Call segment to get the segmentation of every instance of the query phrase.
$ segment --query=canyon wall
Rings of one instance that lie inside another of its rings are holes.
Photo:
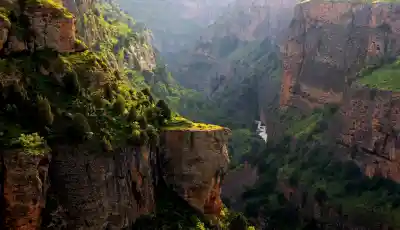
[[[286,42],[281,45],[281,49],[283,56],[283,72],[280,97],[280,109],[295,108],[308,115],[314,108],[320,108],[327,104],[338,104],[340,108],[331,125],[329,138],[338,143],[340,153],[348,158],[354,159],[368,176],[379,175],[399,182],[400,163],[398,156],[399,141],[397,133],[398,119],[400,106],[397,92],[369,88],[356,82],[360,76],[359,71],[368,66],[380,66],[382,62],[395,58],[400,52],[400,5],[395,3],[377,3],[369,4],[357,2],[328,2],[313,0],[296,5],[295,15],[290,25],[291,32]],[[273,126],[269,132],[274,132]]]
[[[355,78],[357,72],[367,65],[375,63],[384,56],[394,57],[399,53],[400,45],[399,39],[400,13],[400,5],[385,3],[366,4],[354,2],[337,2],[307,1],[296,6],[295,15],[290,25],[291,33],[287,41],[280,47],[283,53],[284,69],[281,88],[280,106],[285,107],[290,106],[299,108],[305,111],[318,107],[326,103],[340,103],[348,87]]]

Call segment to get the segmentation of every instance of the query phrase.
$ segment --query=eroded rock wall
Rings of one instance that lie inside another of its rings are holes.
[[[366,175],[373,176],[382,176],[400,182],[400,140],[398,136],[400,125],[400,94],[387,91],[373,90],[363,86],[353,86],[349,94],[340,110],[336,120],[339,143],[345,147],[347,152],[355,158],[364,169]]]
[[[227,144],[230,133],[228,129],[221,128],[220,130],[175,130],[165,131],[162,135],[162,155],[163,177],[167,184],[193,207],[206,214],[219,215],[222,207],[222,202],[220,197],[221,189],[221,181],[227,169],[229,160],[227,149]]]
[[[385,55],[389,57],[396,56],[400,49],[399,42],[400,5],[388,3],[365,4],[361,3],[339,2],[323,2],[315,0],[296,5],[295,15],[290,25],[291,35],[281,48],[283,54],[284,70],[281,87],[280,103],[281,107],[296,107],[306,111],[327,103],[340,103],[348,87],[360,69],[369,64],[375,63]]]
[[[49,185],[48,174],[48,168],[51,157],[49,154],[41,155],[32,155],[19,149],[3,152],[0,156],[0,175],[3,175],[0,179],[0,202],[1,206],[0,213],[1,217],[0,224],[0,229],[7,229],[20,230],[24,229],[28,230],[39,229],[41,222],[41,210],[45,207],[47,190]]]
[[[154,202],[151,154],[147,148],[140,148],[128,147],[116,150],[112,153],[98,152],[92,150],[87,146],[59,146],[53,149],[53,159],[50,166],[50,179],[51,185],[48,196],[48,205],[44,211],[45,218],[42,228],[47,229],[58,229],[61,225],[68,229],[102,229],[106,227],[110,229],[122,229],[129,226],[141,215],[150,213],[154,207]]]

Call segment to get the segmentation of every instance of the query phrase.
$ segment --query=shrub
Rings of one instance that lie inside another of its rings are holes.
[[[27,154],[36,155],[42,155],[46,153],[48,149],[46,146],[44,139],[37,134],[39,133],[34,133],[30,134],[21,134],[17,141],[23,148],[24,150]]]
[[[67,92],[75,96],[79,95],[81,90],[81,89],[77,74],[73,71],[71,72],[69,72],[64,76],[63,81],[64,84]]]
[[[146,117],[142,116],[139,116],[137,120],[141,129],[146,129],[147,127],[147,121]]]
[[[128,120],[129,122],[133,122],[137,120],[138,116],[136,109],[137,108],[131,107],[128,115]]]
[[[96,94],[92,96],[92,100],[94,105],[98,108],[103,108],[105,107],[107,103],[106,102],[101,96],[102,95]]]
[[[113,149],[110,141],[105,137],[103,137],[102,142],[102,146],[104,151],[109,152],[111,152]]]
[[[38,97],[38,107],[39,117],[42,122],[45,126],[47,125],[51,125],[53,122],[54,121],[54,117],[51,111],[51,107],[49,102],[47,98]]]
[[[140,138],[140,134],[141,136],[140,130],[133,130],[131,136],[129,138],[129,142],[134,145],[140,145],[141,143]]]
[[[125,110],[125,106],[126,102],[124,98],[120,95],[118,95],[116,100],[113,106],[114,111],[118,114],[121,115],[123,114]]]
[[[141,91],[144,95],[148,97],[150,102],[154,102],[154,100],[150,90],[150,88],[146,87],[148,88],[145,88]]]
[[[171,118],[171,111],[167,104],[164,100],[160,100],[158,101],[156,106],[160,109],[162,117],[163,117],[168,120],[172,119]]]
[[[88,137],[88,135],[91,131],[91,128],[88,122],[86,117],[82,114],[81,113],[77,113],[73,118],[72,130],[70,131],[73,131],[72,134],[73,135],[78,138],[81,139]]]
[[[106,84],[104,88],[104,92],[105,98],[109,100],[110,102],[113,98],[113,91],[110,85],[111,84]]]

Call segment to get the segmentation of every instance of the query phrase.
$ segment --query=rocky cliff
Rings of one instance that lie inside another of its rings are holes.
[[[368,176],[379,175],[399,181],[399,169],[398,152],[397,121],[399,107],[396,90],[382,87],[365,84],[363,78],[369,74],[369,79],[392,85],[395,89],[396,84],[381,78],[376,74],[393,75],[387,72],[370,73],[386,67],[386,65],[394,60],[400,51],[399,41],[400,5],[396,3],[378,2],[371,4],[356,2],[336,2],[308,1],[296,5],[295,15],[290,25],[291,33],[286,43],[282,45],[284,68],[281,86],[280,103],[281,108],[296,108],[307,114],[315,108],[319,108],[326,104],[336,104],[341,106],[331,127],[331,138],[335,139],[341,147],[340,152],[356,160]]]
[[[113,4],[99,1],[41,1],[32,0],[0,2],[1,53],[0,66],[0,140],[2,147],[0,154],[0,195],[1,229],[129,229],[140,216],[152,213],[157,205],[156,187],[162,182],[166,182],[168,190],[174,191],[202,214],[218,215],[222,207],[220,199],[220,181],[228,162],[226,146],[229,132],[222,127],[199,124],[182,128],[178,126],[162,131],[175,118],[161,101],[157,102],[149,90],[138,87],[135,83],[141,71],[151,71],[155,66],[154,53],[147,42],[147,32],[134,30],[133,22]]]
[[[352,2],[337,2],[307,1],[297,5],[295,9],[295,15],[290,25],[291,33],[288,40],[281,47],[284,57],[284,72],[282,81],[280,102],[282,107],[290,105],[306,110],[320,106],[327,103],[340,103],[347,88],[356,77],[356,73],[366,66],[379,63],[382,58],[395,57],[399,52],[399,6],[395,3],[378,2],[373,4],[360,3],[356,1]]]

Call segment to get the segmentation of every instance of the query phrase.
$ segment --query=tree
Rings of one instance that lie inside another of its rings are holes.
[[[154,100],[150,90],[151,89],[147,87],[145,88],[141,91],[141,92],[148,97],[150,102],[154,102]]]
[[[38,109],[39,117],[42,122],[46,127],[46,125],[50,125],[53,123],[54,119],[54,117],[52,113],[50,104],[47,98],[39,97],[38,100]]]
[[[75,96],[79,95],[80,91],[81,93],[81,87],[78,78],[77,74],[73,71],[66,74],[63,79],[63,82],[66,88],[66,91],[71,94]]]
[[[134,109],[133,105],[130,109],[128,116],[128,118],[127,118],[129,122],[133,122],[137,120],[138,116],[136,109],[135,107]]]
[[[81,113],[77,113],[73,118],[73,123],[71,129],[71,135],[73,135],[79,139],[85,139],[91,131],[91,128],[88,122],[86,117],[82,114]]]
[[[164,100],[160,100],[158,101],[156,106],[160,109],[162,117],[168,120],[171,119],[172,114],[170,109],[167,104]]]
[[[116,100],[113,106],[114,111],[118,114],[121,115],[123,114],[125,110],[125,106],[126,102],[124,98],[120,95],[118,95]]]
[[[139,116],[137,120],[141,129],[146,129],[147,127],[147,121],[146,117],[142,116]]]

